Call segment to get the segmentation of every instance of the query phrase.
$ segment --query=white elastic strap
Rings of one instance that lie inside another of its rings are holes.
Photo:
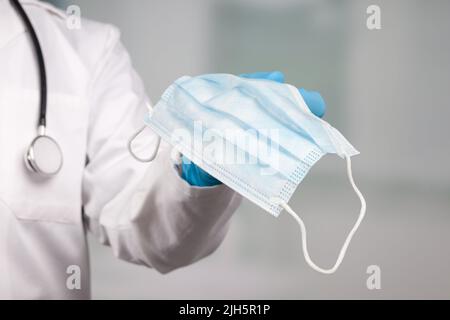
[[[148,158],[142,158],[135,154],[133,150],[132,145],[133,142],[136,138],[146,127],[147,126],[143,126],[140,130],[135,133],[129,140],[128,143],[128,148],[129,152],[137,161],[144,162],[150,162],[154,160],[157,154],[160,145],[161,139],[158,135],[157,140],[154,150]]]
[[[348,235],[339,253],[337,260],[335,264],[332,268],[328,269],[324,269],[319,267],[312,261],[308,252],[307,245],[307,237],[305,225],[301,218],[296,214],[288,204],[284,203],[279,203],[297,222],[299,224],[301,231],[301,236],[303,253],[306,261],[310,267],[319,272],[326,274],[331,274],[335,272],[338,268],[342,262],[345,255],[350,242],[353,236],[359,227],[365,215],[366,209],[366,202],[362,194],[356,185],[353,178],[350,157],[346,156],[347,172],[348,177],[353,189],[359,198],[361,203],[361,207],[358,219]]]

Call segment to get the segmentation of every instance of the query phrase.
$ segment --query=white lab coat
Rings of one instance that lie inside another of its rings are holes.
[[[39,104],[39,82],[37,65],[31,40],[20,19],[7,0],[0,0],[0,298],[90,298],[88,254],[85,230],[90,230],[101,243],[109,245],[116,256],[127,261],[152,267],[163,273],[191,263],[211,253],[220,243],[225,235],[230,217],[239,204],[240,197],[224,185],[204,188],[192,187],[181,178],[177,168],[169,156],[170,147],[163,143],[155,161],[149,164],[138,163],[127,151],[127,140],[142,125],[147,101],[142,82],[133,69],[128,54],[120,42],[118,30],[111,26],[86,20],[82,20],[82,29],[76,30],[67,29],[64,13],[47,4],[35,1],[21,1],[34,25],[43,49],[47,71],[49,93],[48,110],[48,134],[58,140],[64,155],[64,165],[57,177],[43,181],[26,170],[23,159],[24,153],[36,133]],[[81,289],[73,288],[76,281],[69,276],[75,274],[78,267],[81,273]],[[150,151],[157,137],[148,131],[146,142]]]

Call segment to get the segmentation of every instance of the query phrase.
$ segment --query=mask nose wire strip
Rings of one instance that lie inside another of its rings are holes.
[[[345,255],[350,242],[355,233],[359,227],[365,215],[366,209],[366,202],[362,194],[356,185],[353,178],[352,171],[351,162],[350,157],[346,156],[347,172],[348,178],[353,189],[359,198],[361,203],[360,213],[358,219],[349,233],[340,251],[337,259],[335,264],[332,268],[328,269],[324,269],[316,265],[311,259],[308,252],[307,245],[307,237],[305,225],[301,218],[296,214],[288,204],[284,203],[285,202],[279,204],[296,220],[299,225],[301,230],[301,234],[302,248],[305,259],[309,266],[315,270],[321,273],[327,274],[331,274],[335,272],[338,268],[342,262]]]
[[[128,142],[128,149],[129,153],[138,161],[141,162],[150,162],[154,160],[157,154],[160,145],[161,139],[158,135],[157,140],[157,141],[153,151],[149,157],[147,158],[142,158],[135,154],[133,150],[132,144],[139,134],[140,134],[145,130],[146,126],[145,125],[132,136],[131,137]]]

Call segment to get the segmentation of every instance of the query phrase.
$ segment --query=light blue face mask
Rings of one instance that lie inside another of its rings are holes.
[[[363,219],[366,207],[365,200],[353,181],[350,157],[359,152],[334,128],[325,121],[315,116],[309,109],[296,88],[290,85],[259,79],[247,79],[227,74],[212,74],[195,77],[183,77],[174,82],[164,93],[161,99],[150,113],[146,122],[159,136],[211,175],[273,215],[278,216],[283,209],[292,215],[301,228],[303,253],[307,262],[313,269],[326,274],[334,273],[342,261],[350,241]],[[310,169],[323,155],[328,153],[335,153],[346,160],[349,180],[361,203],[360,215],[342,247],[335,265],[329,269],[322,269],[311,260],[307,248],[305,225],[301,219],[287,204],[293,193]]]

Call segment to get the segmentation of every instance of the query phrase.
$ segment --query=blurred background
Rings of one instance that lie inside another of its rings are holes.
[[[218,72],[237,73],[272,70],[283,70],[288,82],[297,86],[320,91],[328,106],[325,119],[340,130],[362,154],[354,158],[354,176],[368,203],[367,216],[351,244],[345,260],[336,274],[329,276],[318,274],[307,266],[301,253],[299,229],[290,216],[282,214],[277,220],[246,200],[233,218],[231,229],[222,246],[212,255],[194,265],[161,276],[155,271],[116,260],[109,249],[101,246],[91,239],[92,289],[94,298],[140,298],[195,299],[200,298],[335,299],[450,298],[450,144],[448,140],[450,136],[450,1],[386,0],[367,1],[363,0],[189,0],[72,0],[52,2],[64,9],[71,4],[79,5],[83,17],[114,24],[122,30],[122,39],[147,87],[149,96],[155,103],[166,87],[179,76]],[[301,214],[307,226],[312,259],[325,268],[332,265],[347,234],[357,217],[359,203],[347,181],[344,161],[335,156],[327,156],[317,164],[297,190],[290,204]],[[371,3],[381,7],[381,30],[368,30],[366,9]],[[367,269],[372,264],[381,268],[381,290],[369,290],[366,285]]]

